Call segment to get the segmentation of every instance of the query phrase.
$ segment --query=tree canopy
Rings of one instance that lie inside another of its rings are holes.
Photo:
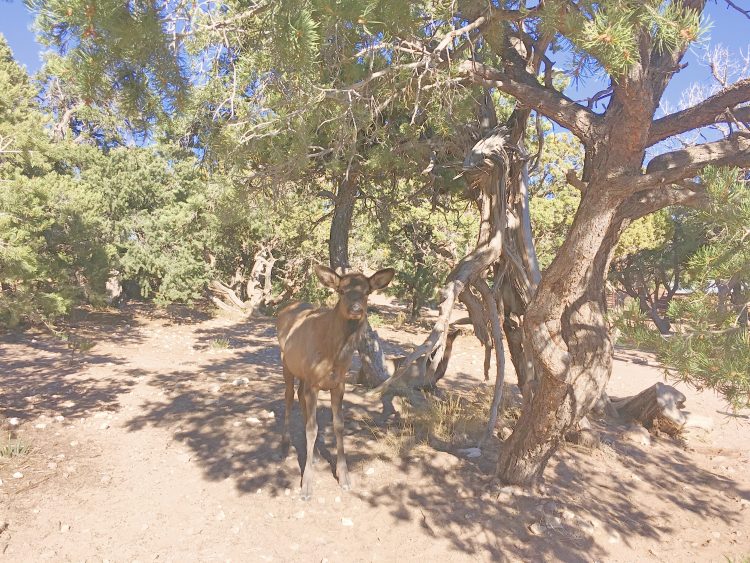
[[[706,0],[504,1],[288,0],[269,2],[175,0],[144,2],[29,0],[40,38],[50,49],[36,89],[4,45],[0,81],[13,103],[0,102],[0,179],[12,186],[0,199],[1,314],[9,321],[60,315],[77,302],[100,302],[106,279],[118,278],[140,296],[165,302],[210,296],[218,306],[270,307],[292,294],[321,298],[309,274],[313,261],[342,268],[396,265],[400,273],[391,291],[409,302],[415,319],[423,303],[438,306],[438,319],[426,340],[404,362],[428,353],[433,372],[445,351],[449,317],[457,302],[463,303],[485,351],[485,372],[496,357],[495,410],[501,399],[506,344],[528,402],[497,468],[505,482],[536,483],[560,440],[600,400],[612,367],[612,348],[605,296],[612,284],[631,294],[663,332],[676,327],[661,357],[688,381],[721,389],[734,404],[746,403],[747,329],[746,204],[750,163],[750,78],[714,71],[719,86],[665,116],[659,106],[688,49],[704,40]],[[579,102],[565,95],[570,80],[605,83],[604,89]],[[708,362],[727,346],[739,346],[736,358],[714,370]],[[682,283],[694,291],[689,300],[673,300]],[[723,293],[710,314],[711,284]],[[710,333],[735,340],[692,338]]]

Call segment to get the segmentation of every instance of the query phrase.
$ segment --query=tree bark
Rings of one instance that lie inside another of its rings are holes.
[[[529,487],[539,484],[546,464],[557,448],[563,436],[574,427],[600,397],[611,371],[612,349],[606,317],[605,281],[614,246],[626,221],[615,216],[619,202],[608,197],[602,188],[586,192],[567,239],[543,278],[527,310],[524,325],[524,346],[532,353],[537,383],[535,393],[525,395],[521,416],[498,461],[497,476],[503,482]]]
[[[349,240],[357,196],[357,172],[350,169],[339,185],[330,231],[329,242],[329,255],[330,267],[341,274],[350,268],[349,253]],[[388,379],[389,375],[382,343],[377,333],[367,322],[358,345],[358,351],[362,365],[363,381],[367,386],[376,386]]]
[[[350,269],[349,256],[349,239],[357,195],[357,178],[355,172],[350,172],[339,184],[330,230],[329,243],[329,258],[331,268],[338,271],[344,271]]]
[[[628,421],[636,421],[649,429],[655,428],[670,435],[678,434],[688,419],[682,410],[686,397],[674,387],[658,382],[635,396],[611,402],[620,417]]]

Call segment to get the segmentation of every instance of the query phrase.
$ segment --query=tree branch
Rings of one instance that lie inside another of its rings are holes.
[[[631,221],[667,207],[677,205],[696,208],[704,208],[708,203],[708,195],[704,186],[696,183],[690,183],[683,187],[675,185],[654,188],[636,193],[624,201],[618,209],[618,220],[627,219]]]
[[[745,79],[737,82],[692,107],[655,120],[652,125],[648,141],[649,146],[675,135],[719,122],[726,122],[727,118],[725,111],[733,108],[739,104],[750,102],[750,79]],[[739,121],[750,120],[750,107],[744,107],[732,112]]]
[[[634,193],[661,185],[677,183],[695,177],[707,166],[734,166],[746,168],[750,167],[750,136],[745,132],[737,132],[721,140],[694,146],[656,156],[649,162],[645,174],[637,176],[629,175],[622,175],[611,179],[607,188],[613,192]]]
[[[575,135],[586,142],[594,138],[596,126],[601,122],[601,117],[556,90],[545,87],[538,83],[532,75],[528,75],[529,80],[522,82],[516,81],[503,72],[475,61],[467,60],[460,64],[459,73],[468,76],[472,82],[488,87],[494,87],[516,98],[523,105],[533,109],[571,131]]]

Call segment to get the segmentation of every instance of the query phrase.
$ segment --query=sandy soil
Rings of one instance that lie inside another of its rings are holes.
[[[133,304],[120,312],[87,314],[72,324],[73,346],[42,333],[0,335],[0,448],[17,436],[30,450],[22,455],[0,457],[0,558],[10,561],[471,561],[746,561],[750,554],[750,425],[748,412],[730,415],[718,397],[686,388],[687,408],[713,427],[689,432],[685,443],[639,435],[617,425],[599,425],[604,443],[596,451],[564,446],[547,469],[547,489],[540,495],[494,485],[490,477],[502,443],[497,439],[479,459],[464,459],[451,448],[419,447],[399,456],[377,439],[362,421],[366,414],[377,418],[377,406],[352,385],[346,398],[348,459],[356,490],[342,493],[331,472],[331,452],[335,452],[327,397],[319,410],[324,459],[318,464],[314,499],[303,503],[298,494],[304,437],[297,407],[293,415],[293,453],[284,461],[279,455],[283,384],[272,319],[231,320],[182,309],[159,312]],[[633,394],[663,378],[661,372],[646,355],[619,349],[609,391],[614,397]],[[444,388],[467,392],[481,385],[482,352],[472,335],[458,338]],[[419,330],[397,331],[382,327],[391,354],[420,340]]]

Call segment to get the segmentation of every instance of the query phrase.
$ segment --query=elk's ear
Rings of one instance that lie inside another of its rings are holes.
[[[374,291],[379,290],[386,287],[392,280],[396,272],[393,268],[389,268],[380,270],[375,273],[369,277],[369,281],[370,291]]]
[[[318,264],[314,265],[314,270],[317,276],[320,281],[324,286],[335,290],[338,289],[339,284],[340,280],[340,276],[334,271],[327,267]]]

